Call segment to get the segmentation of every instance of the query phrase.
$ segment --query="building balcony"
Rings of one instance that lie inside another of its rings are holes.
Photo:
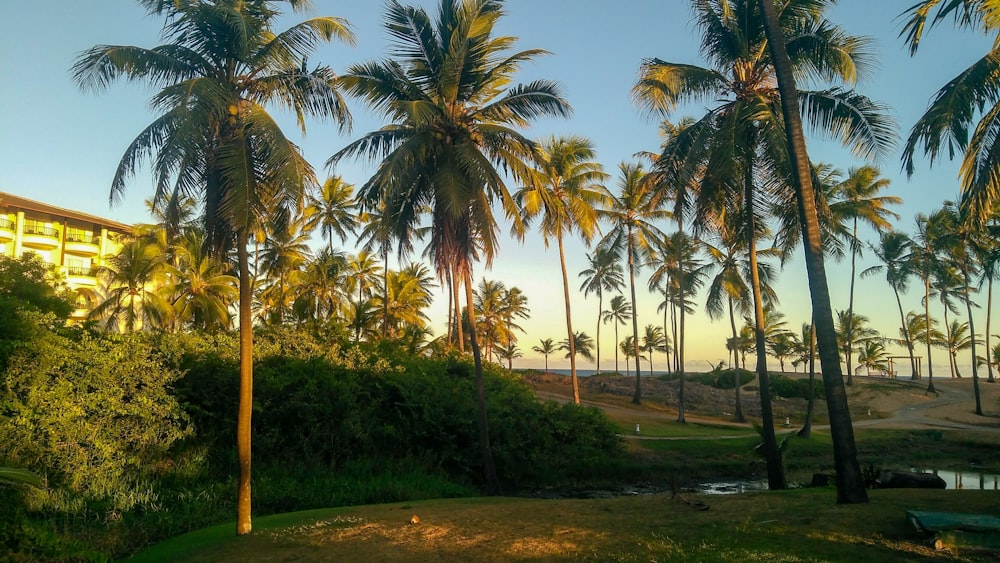
[[[97,281],[98,269],[95,267],[89,267],[69,266],[65,268],[67,284],[72,287],[87,286],[97,286]]]
[[[63,250],[65,253],[83,256],[97,256],[100,252],[100,244],[101,240],[100,235],[94,235],[74,233],[67,233],[64,243]]]
[[[8,218],[0,218],[0,242],[8,242],[13,240],[16,236],[16,225],[14,221]]]
[[[60,244],[59,237],[59,230],[53,227],[49,227],[29,224],[24,226],[22,234],[22,245],[30,248],[47,249],[57,248]]]

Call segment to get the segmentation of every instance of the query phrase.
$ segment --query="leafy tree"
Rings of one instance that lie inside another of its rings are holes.
[[[515,197],[522,208],[526,223],[540,216],[539,226],[544,245],[548,246],[550,238],[556,238],[563,284],[564,301],[571,375],[575,403],[580,404],[579,389],[576,371],[574,345],[569,284],[565,260],[564,239],[566,234],[578,233],[588,246],[598,230],[598,209],[609,196],[602,183],[607,176],[599,163],[595,161],[595,151],[590,141],[580,136],[553,137],[539,141],[535,157],[535,166],[530,172],[530,183],[517,191]]]
[[[24,343],[33,340],[46,328],[50,329],[65,323],[73,309],[69,291],[62,283],[57,271],[33,253],[25,253],[17,259],[0,255],[0,370],[5,368],[10,354]]]
[[[542,79],[509,88],[520,65],[546,53],[539,49],[509,52],[516,38],[493,34],[504,11],[500,0],[442,0],[436,21],[422,9],[391,2],[386,8],[385,27],[392,38],[391,59],[350,66],[342,82],[346,88],[391,123],[360,138],[331,157],[330,165],[347,156],[365,156],[379,162],[376,172],[358,191],[363,210],[382,202],[392,223],[393,236],[401,248],[409,244],[427,214],[430,218],[429,256],[440,277],[454,276],[464,282],[469,326],[475,327],[471,265],[481,257],[488,266],[498,249],[498,226],[491,207],[495,202],[514,223],[515,232],[522,231],[515,202],[497,169],[506,170],[524,186],[529,179],[527,160],[533,155],[536,145],[517,131],[537,118],[569,115],[570,109],[555,84]],[[481,350],[474,331],[469,335],[477,376],[478,424],[484,473],[490,492],[498,492],[499,485],[490,446]]]
[[[248,250],[248,240],[271,210],[300,202],[299,192],[305,185],[318,183],[310,165],[264,108],[271,102],[292,110],[303,132],[306,117],[332,118],[343,127],[351,122],[348,110],[337,89],[336,77],[331,68],[319,64],[309,71],[305,61],[319,43],[337,39],[354,42],[346,21],[331,17],[312,18],[279,33],[272,29],[280,14],[269,0],[220,0],[211,3],[140,0],[151,15],[165,16],[164,45],[152,49],[130,46],[98,45],[80,54],[73,67],[74,78],[82,87],[101,90],[120,78],[146,82],[159,90],[151,103],[162,114],[128,146],[111,184],[112,201],[117,200],[145,157],[152,158],[156,190],[152,202],[196,196],[200,203],[209,247],[219,252],[235,247],[238,255],[241,356],[238,441],[239,480],[237,516],[237,534],[250,533],[250,448],[252,401],[252,374],[251,285]],[[292,9],[301,8],[302,2],[291,0]]]

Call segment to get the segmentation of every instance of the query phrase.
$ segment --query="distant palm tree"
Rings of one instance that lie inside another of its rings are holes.
[[[861,278],[873,276],[884,270],[886,281],[893,290],[900,316],[901,328],[905,327],[906,321],[900,297],[901,292],[905,293],[909,285],[909,279],[914,274],[912,262],[908,259],[911,241],[906,234],[893,231],[880,233],[879,245],[870,245],[873,252],[882,264],[869,267],[861,272]],[[914,352],[914,346],[909,333],[903,330],[904,344],[908,353],[911,365],[912,380],[918,379],[918,372]]]
[[[577,232],[588,246],[598,230],[598,210],[609,197],[603,183],[607,176],[602,167],[595,159],[595,151],[590,140],[577,136],[552,137],[539,141],[535,157],[535,166],[531,171],[531,181],[514,195],[522,208],[526,223],[541,216],[539,227],[544,245],[548,246],[550,237],[556,239],[563,282],[564,302],[568,343],[572,347],[574,343],[568,336],[574,333],[571,316],[570,290],[565,260],[564,236]],[[571,350],[569,358],[574,400],[576,404],[580,403],[575,357]]]
[[[545,371],[549,372],[548,359],[549,355],[553,353],[557,350],[556,346],[551,338],[540,340],[540,344],[532,347],[532,350],[537,353],[543,354],[545,359]]]
[[[357,295],[356,310],[360,310],[362,306],[371,296],[371,290],[374,286],[377,279],[383,271],[376,261],[374,256],[366,251],[361,251],[356,256],[349,258],[347,266],[347,276],[348,286]],[[360,325],[356,325],[355,340],[359,340],[361,335],[358,331]]]
[[[878,169],[870,164],[859,167],[852,167],[848,172],[848,177],[838,185],[836,192],[837,199],[828,203],[834,217],[853,222],[849,237],[849,247],[851,251],[851,269],[848,314],[853,313],[856,260],[861,254],[863,246],[858,236],[858,225],[859,219],[865,222],[880,234],[891,229],[888,217],[899,219],[898,214],[889,210],[886,206],[902,204],[902,199],[895,196],[880,196],[876,194],[888,187],[889,180],[881,177]],[[853,372],[852,367],[853,334],[848,333],[845,360],[848,376],[847,384],[851,385]]]
[[[590,266],[578,274],[585,279],[580,288],[586,298],[592,292],[598,295],[598,317],[596,337],[596,373],[600,374],[600,328],[604,314],[603,307],[603,296],[605,291],[617,292],[621,290],[624,284],[623,271],[619,257],[612,253],[605,250],[599,249],[593,253],[586,256]]]
[[[647,354],[650,365],[650,372],[653,372],[653,356],[654,352],[669,353],[670,349],[668,340],[664,334],[662,327],[650,324],[646,324],[639,349]],[[668,372],[669,370],[669,359],[668,361]]]
[[[346,156],[364,156],[379,162],[376,172],[358,191],[364,208],[383,201],[392,223],[395,241],[406,246],[429,214],[430,238],[428,253],[440,277],[450,275],[464,282],[469,327],[476,327],[473,299],[472,264],[480,258],[489,266],[498,248],[498,229],[491,205],[498,203],[518,233],[523,231],[514,201],[499,170],[503,169],[524,186],[529,179],[528,163],[536,145],[517,131],[537,118],[567,116],[571,110],[556,84],[543,80],[511,87],[519,66],[546,52],[537,49],[509,52],[516,38],[494,35],[496,25],[505,12],[499,0],[441,0],[436,20],[423,9],[392,2],[386,6],[385,27],[393,38],[392,59],[353,65],[341,79],[342,85],[391,123],[347,145],[327,161],[330,166]],[[474,329],[469,336],[475,368],[478,434],[485,481],[490,492],[499,492],[499,483],[490,446],[481,350]]]
[[[940,339],[936,344],[948,351],[952,377],[962,378],[962,376],[958,368],[957,361],[957,355],[959,351],[971,349],[975,340],[970,334],[969,324],[966,322],[961,322],[953,319],[944,334],[944,338]]]
[[[162,247],[146,239],[134,239],[123,244],[119,251],[98,268],[98,275],[103,285],[105,297],[89,314],[90,319],[101,321],[108,330],[130,332],[169,324],[172,312],[169,302],[156,289],[165,282],[166,256]]]
[[[619,373],[618,354],[620,345],[618,330],[619,325],[625,325],[627,321],[631,319],[631,306],[624,296],[618,295],[612,298],[609,304],[609,309],[602,312],[602,323],[612,322],[615,329],[615,371]]]
[[[627,259],[631,296],[631,312],[634,344],[636,348],[634,355],[639,357],[639,341],[636,304],[635,279],[636,270],[646,263],[656,241],[663,237],[663,233],[655,225],[656,221],[670,217],[670,212],[660,208],[656,195],[651,190],[652,184],[644,180],[646,173],[641,165],[633,163],[621,163],[619,167],[620,173],[618,185],[619,193],[614,195],[607,208],[601,210],[601,217],[611,223],[611,229],[600,242],[600,248],[620,256],[624,253]],[[641,380],[639,363],[636,362],[636,385],[632,403],[641,405]]]
[[[309,312],[300,316],[310,317],[319,321],[337,319],[341,317],[342,303],[348,300],[346,279],[349,261],[344,251],[323,249],[316,258],[306,264],[302,277],[296,304],[296,309],[308,309]]]
[[[880,340],[869,340],[859,344],[858,355],[859,367],[865,367],[867,375],[871,375],[872,370],[885,374],[888,370],[888,355],[884,343]]]
[[[229,274],[229,267],[213,256],[205,252],[204,237],[200,230],[190,229],[183,233],[174,248],[174,264],[165,266],[172,283],[167,285],[174,318],[179,322],[190,327],[207,331],[228,330],[232,324],[231,307],[238,298],[238,278]]]
[[[565,358],[569,359],[571,354],[577,354],[590,361],[594,360],[593,350],[594,344],[594,340],[584,332],[580,331],[574,333],[572,346],[567,338],[560,342],[558,349],[566,352]]]
[[[299,283],[303,268],[311,257],[311,250],[309,246],[309,235],[302,217],[290,218],[276,214],[267,224],[265,241],[260,254],[260,264],[262,272],[266,277],[265,284],[261,291],[262,295],[270,297],[262,300],[271,303],[267,320],[281,325],[295,298],[292,291]]]
[[[636,352],[638,347],[633,336],[628,334],[619,345],[619,348],[622,352],[626,362],[626,372],[629,372],[629,358],[639,358],[635,361],[638,362],[641,358]]]
[[[332,252],[334,233],[344,243],[347,239],[349,234],[354,235],[359,225],[358,216],[356,212],[357,205],[353,197],[354,185],[346,182],[339,176],[331,176],[319,187],[316,194],[308,194],[304,212],[307,222],[306,231],[312,231],[316,226],[320,227],[321,233],[327,240],[327,249]]]

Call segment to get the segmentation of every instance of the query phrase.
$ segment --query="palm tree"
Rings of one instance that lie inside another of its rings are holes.
[[[586,255],[589,264],[588,268],[578,274],[585,279],[580,288],[586,298],[591,293],[596,293],[598,300],[598,318],[596,336],[596,373],[600,374],[600,327],[604,316],[603,303],[603,296],[605,291],[619,292],[624,284],[623,271],[620,261],[620,257],[611,252],[599,249]]]
[[[577,354],[590,361],[594,360],[593,350],[594,348],[594,340],[583,331],[579,331],[574,334],[572,345],[568,339],[565,339],[560,342],[558,349],[566,352],[565,358],[569,359],[571,354]]]
[[[303,131],[306,117],[334,118],[343,127],[350,123],[349,112],[337,89],[335,75],[327,65],[307,69],[305,61],[319,43],[337,39],[354,42],[346,20],[324,16],[307,20],[279,33],[272,29],[280,13],[266,0],[218,0],[212,3],[141,0],[151,15],[165,16],[164,37],[169,43],[152,49],[128,46],[98,45],[81,54],[73,66],[74,79],[83,87],[100,90],[119,78],[144,81],[161,90],[153,97],[153,106],[163,113],[129,145],[112,182],[111,200],[117,200],[145,158],[156,154],[152,168],[157,188],[152,201],[199,196],[209,246],[218,251],[236,246],[239,266],[240,376],[237,440],[240,471],[237,510],[237,535],[250,533],[250,423],[252,408],[252,380],[251,283],[247,247],[249,238],[271,207],[290,206],[301,199],[294,194],[304,186],[317,183],[313,170],[265,109],[267,103],[276,102],[293,111]],[[290,2],[294,10],[303,3]]]
[[[612,224],[611,229],[598,244],[601,249],[621,256],[623,249],[627,259],[631,296],[631,313],[633,333],[634,355],[639,356],[639,340],[636,305],[635,276],[636,271],[642,264],[646,263],[656,241],[663,237],[663,233],[654,225],[654,221],[671,217],[669,211],[659,208],[657,200],[651,188],[651,183],[644,180],[646,172],[641,165],[633,163],[621,163],[619,167],[620,173],[618,184],[619,194],[612,197],[607,208],[600,211],[601,216]],[[632,403],[641,405],[641,380],[639,363],[636,361],[636,385]]]
[[[882,264],[869,267],[861,272],[861,278],[873,276],[884,270],[886,280],[894,293],[900,317],[901,329],[905,327],[906,321],[899,293],[907,291],[910,278],[913,274],[913,263],[908,259],[911,241],[906,234],[893,231],[880,233],[879,245],[869,245],[872,251]],[[914,346],[908,332],[903,331],[904,343],[910,359],[912,379],[918,379],[918,371],[914,354]]]
[[[981,269],[978,285],[980,289],[985,281],[987,285],[986,328],[987,341],[991,331],[993,284],[994,280],[1000,276],[1000,246],[997,242],[1000,228],[998,212],[991,216],[990,222],[985,229],[988,234],[975,249]],[[989,383],[995,383],[993,371],[994,358],[992,354],[993,350],[986,342],[986,350],[985,365],[987,366]]]
[[[868,376],[870,376],[873,369],[884,374],[888,369],[887,361],[888,357],[884,343],[879,339],[868,340],[860,344],[858,348],[858,355],[859,367],[864,367]]]
[[[957,365],[957,355],[959,351],[971,349],[976,340],[970,333],[969,323],[960,321],[953,319],[947,327],[943,338],[937,342],[940,347],[946,349],[949,355],[952,377],[962,378]],[[976,414],[982,414],[981,411]]]
[[[505,321],[504,301],[507,289],[503,282],[484,279],[480,281],[479,286],[474,295],[475,314],[477,319],[476,335],[482,346],[485,357],[490,358],[496,347],[504,343]]]
[[[631,335],[627,335],[618,346],[622,352],[626,362],[626,372],[629,372],[629,358],[632,357],[638,358],[636,360],[637,364],[640,357],[637,353],[638,347],[633,336]]]
[[[842,353],[846,357],[850,347],[855,345],[862,347],[868,342],[875,340],[881,340],[878,331],[868,325],[869,320],[866,316],[852,313],[848,311],[837,311],[838,317],[838,341]]]
[[[848,241],[851,252],[851,269],[848,314],[853,313],[856,261],[863,247],[858,236],[858,220],[863,220],[879,234],[892,229],[887,217],[899,218],[898,214],[889,210],[886,206],[901,204],[903,199],[895,196],[881,196],[875,195],[889,186],[889,180],[880,177],[880,171],[872,165],[866,165],[859,167],[853,167],[849,170],[847,178],[837,188],[838,200],[829,204],[833,216],[849,220],[853,223]],[[848,333],[845,361],[848,375],[847,385],[852,384],[851,352],[853,348],[853,334]]]
[[[337,319],[340,315],[343,302],[349,299],[345,290],[347,273],[349,266],[348,256],[342,251],[332,251],[323,248],[315,259],[306,264],[298,293],[297,307],[308,307],[312,311],[307,315],[319,321]]]
[[[473,301],[472,264],[480,257],[489,266],[498,247],[498,228],[491,207],[495,201],[515,224],[515,232],[521,232],[516,205],[498,169],[508,170],[516,182],[526,185],[529,178],[527,163],[536,146],[516,130],[537,118],[568,115],[571,111],[556,85],[543,79],[509,88],[520,65],[546,52],[536,49],[510,53],[515,37],[494,36],[494,27],[504,13],[500,0],[441,0],[436,21],[422,9],[391,2],[386,7],[385,27],[393,39],[390,59],[350,66],[342,84],[391,123],[347,145],[327,162],[330,166],[346,156],[365,156],[379,162],[376,172],[358,191],[364,207],[383,201],[393,228],[393,237],[401,247],[413,239],[416,227],[430,214],[429,256],[440,277],[451,275],[464,282],[469,326],[476,327]],[[481,351],[473,330],[469,337],[475,365],[479,439],[485,480],[491,493],[500,489],[490,447]]]
[[[627,321],[631,319],[632,315],[632,309],[629,303],[623,295],[617,295],[612,298],[609,304],[609,309],[602,312],[602,323],[612,322],[615,329],[615,371],[619,373],[618,354],[620,345],[618,330],[619,325],[625,325]]]
[[[147,239],[140,238],[126,242],[119,251],[98,268],[98,277],[102,280],[106,296],[89,314],[89,319],[100,320],[108,330],[130,332],[168,324],[172,311],[170,304],[156,289],[166,281],[166,256],[163,248]]]
[[[503,357],[508,360],[508,370],[512,370],[511,362],[513,358],[509,353],[516,348],[517,337],[515,331],[525,332],[523,328],[514,321],[518,319],[526,319],[530,317],[526,296],[520,288],[510,286],[504,293],[501,302],[501,312],[504,322],[503,340],[505,349],[509,354]]]
[[[371,290],[374,286],[376,281],[383,271],[376,261],[374,256],[366,251],[362,250],[355,256],[348,259],[347,270],[348,291],[357,295],[356,305],[358,310],[362,309],[362,304],[371,298]],[[360,339],[360,325],[356,325],[355,336],[356,341]]]
[[[602,184],[606,177],[601,165],[595,161],[595,151],[590,141],[580,136],[553,137],[539,141],[535,157],[535,167],[531,172],[530,182],[514,195],[522,209],[526,223],[541,215],[539,228],[547,249],[550,238],[555,238],[558,247],[563,286],[568,343],[572,348],[574,340],[568,336],[574,334],[571,316],[570,293],[564,250],[564,236],[576,231],[588,246],[598,229],[598,209],[609,196]],[[580,403],[574,353],[571,348],[569,358],[575,404]]]
[[[668,340],[664,333],[662,327],[650,324],[646,324],[639,348],[643,352],[647,353],[650,365],[651,374],[653,370],[653,352],[661,352],[669,354],[670,349]]]
[[[215,257],[205,252],[204,243],[204,236],[198,229],[189,229],[182,234],[173,251],[175,264],[166,266],[167,274],[172,281],[170,298],[174,317],[178,322],[199,330],[209,331],[226,330],[230,328],[232,323],[230,308],[238,297],[238,279],[229,274],[229,267]]]
[[[557,350],[552,339],[548,338],[549,339],[541,339],[540,344],[532,347],[532,350],[537,353],[543,354],[545,359],[545,371],[549,372],[548,361],[548,356]]]
[[[915,234],[912,240],[910,258],[917,276],[921,278],[924,286],[924,327],[925,333],[922,339],[926,346],[928,382],[927,393],[936,393],[933,383],[933,368],[931,348],[933,343],[930,333],[932,326],[930,314],[931,286],[932,279],[940,269],[939,258],[936,247],[937,237],[936,233],[937,225],[928,216],[921,213],[916,216],[916,223]]]
[[[372,306],[388,313],[383,318],[383,322],[388,324],[381,333],[391,339],[400,339],[410,327],[425,329],[429,320],[425,311],[432,302],[433,279],[425,265],[414,261],[401,271],[391,271],[381,279],[380,284],[388,284],[388,287],[379,287],[378,296],[373,297]],[[382,303],[386,298],[388,303]]]
[[[331,176],[319,187],[316,194],[308,194],[306,203],[305,214],[307,221],[306,231],[312,231],[316,226],[320,227],[321,233],[327,240],[327,249],[332,252],[333,248],[333,237],[335,233],[342,243],[346,242],[349,234],[354,235],[359,225],[359,217],[356,213],[357,206],[353,196],[354,185],[346,182],[339,176]]]
[[[915,154],[920,145],[931,165],[945,153],[950,160],[958,152],[965,152],[959,172],[963,213],[977,225],[983,225],[991,214],[1000,193],[1000,152],[996,143],[995,118],[1000,108],[1000,87],[995,80],[1000,64],[1000,44],[994,43],[990,51],[962,71],[935,93],[925,112],[912,128],[903,150],[903,166],[909,176],[915,172]],[[912,55],[916,53],[926,30],[951,18],[955,26],[995,37],[998,29],[997,9],[994,3],[980,0],[921,0],[900,14],[907,19],[900,34]],[[981,119],[973,127],[977,114]]]
[[[813,324],[816,330],[820,351],[837,475],[837,503],[863,503],[868,501],[865,482],[857,460],[857,453],[845,390],[837,359],[832,309],[829,298],[818,219],[810,174],[810,165],[798,106],[799,92],[797,88],[792,56],[815,51],[797,49],[787,41],[788,35],[773,0],[758,0],[773,62],[783,118],[787,154],[791,162],[791,179],[796,192],[799,212],[803,220],[803,244],[813,310]],[[842,131],[851,131],[852,127],[844,127]]]
[[[302,219],[286,217],[281,214],[276,214],[267,221],[266,236],[260,255],[260,265],[266,280],[262,292],[263,296],[270,295],[270,299],[262,299],[271,303],[269,320],[281,325],[295,298],[291,290],[298,285],[303,267],[311,259],[311,251],[309,247],[309,234]]]
[[[925,314],[909,311],[906,315],[906,321],[905,328],[900,328],[900,335],[904,340],[908,337],[911,342],[934,345],[945,338],[943,333],[937,328],[937,319],[926,317]],[[918,372],[921,371],[918,364]],[[929,327],[928,320],[930,321]]]

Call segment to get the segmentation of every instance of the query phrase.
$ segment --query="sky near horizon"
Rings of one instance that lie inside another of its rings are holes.
[[[155,117],[149,109],[150,88],[138,83],[118,82],[103,92],[81,91],[73,81],[69,70],[78,54],[96,44],[159,45],[162,19],[148,16],[134,0],[40,0],[0,3],[0,191],[128,223],[149,221],[143,201],[154,193],[149,172],[140,172],[131,182],[120,205],[109,206],[109,185],[125,148]],[[522,67],[516,80],[550,79],[560,83],[575,113],[568,119],[541,119],[524,133],[531,138],[576,133],[592,140],[614,191],[620,162],[632,160],[634,153],[658,149],[657,119],[642,113],[628,97],[642,59],[650,57],[705,66],[689,2],[679,0],[509,0],[497,32],[518,37],[517,49],[542,48],[552,53]],[[898,35],[902,22],[898,16],[915,0],[843,1],[830,10],[827,17],[853,34],[873,37],[877,64],[855,90],[889,106],[898,126],[900,141],[890,155],[875,163],[892,183],[886,193],[904,198],[895,228],[912,234],[915,214],[930,212],[958,196],[958,162],[944,160],[929,168],[922,158],[912,179],[901,172],[899,146],[937,89],[990,49],[990,39],[944,24],[931,30],[917,55],[910,57]],[[516,367],[542,367],[543,358],[530,350],[542,339],[564,340],[566,332],[557,248],[548,248],[534,231],[522,242],[505,239],[491,270],[476,269],[476,283],[484,277],[520,288],[527,295],[531,318],[523,322]],[[314,15],[345,17],[351,24],[358,43],[324,45],[310,60],[343,72],[348,65],[386,57],[389,39],[382,28],[383,2],[376,0],[335,1],[315,0],[313,11],[284,16],[278,29]],[[359,186],[372,171],[367,163],[344,161],[334,172],[324,167],[326,159],[349,142],[384,125],[357,100],[348,99],[354,122],[352,132],[340,133],[332,123],[308,122],[308,135],[300,137],[290,116],[274,111],[322,179],[334,173]],[[728,321],[711,322],[703,311],[704,295],[698,295],[698,311],[688,318],[687,369],[701,371],[725,359]],[[855,309],[885,336],[897,337],[899,320],[892,293],[882,276],[857,280]],[[776,286],[788,328],[796,332],[809,315],[808,288],[800,258],[785,267]],[[573,328],[596,336],[597,299],[577,291],[582,281],[576,274],[588,267],[583,242],[567,240],[567,265],[573,294]],[[808,135],[811,161],[828,163],[841,170],[864,164],[830,140]],[[834,309],[847,309],[850,262],[828,262],[827,269]],[[661,300],[645,291],[646,272],[638,273],[639,325],[663,323],[655,308]],[[604,324],[601,329],[601,370],[614,369],[613,326]],[[430,314],[435,335],[444,331],[446,299],[438,296]],[[903,296],[905,310],[920,310],[922,293],[915,289]],[[670,118],[700,117],[709,105],[682,108]],[[935,375],[947,374],[946,352],[934,350]],[[569,367],[561,353],[549,358],[550,368]],[[433,13],[438,2],[425,0],[407,3],[423,6]],[[665,369],[665,357],[656,355],[653,369]],[[580,358],[578,369],[594,369],[595,365]],[[868,254],[860,262],[858,270],[873,264]],[[982,327],[985,314],[981,309],[975,320]],[[356,253],[353,240],[343,248]]]

